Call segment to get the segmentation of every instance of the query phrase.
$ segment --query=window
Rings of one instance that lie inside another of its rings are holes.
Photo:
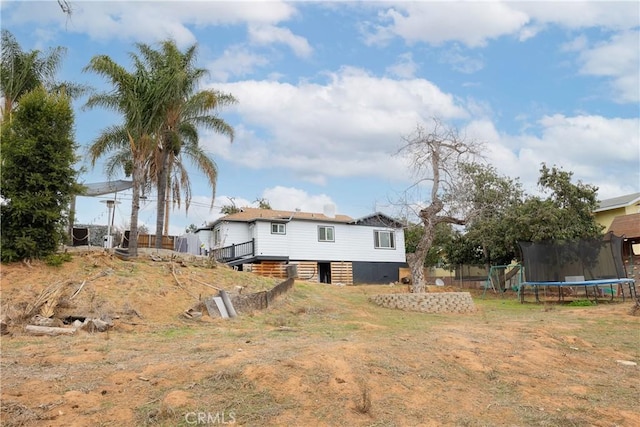
[[[214,231],[214,246],[219,246],[221,243],[221,230],[220,228],[216,228]]]
[[[334,227],[326,226],[319,226],[318,229],[318,240],[322,242],[333,242],[334,240]]]
[[[286,234],[286,227],[284,223],[271,223],[271,233],[274,234]]]
[[[388,231],[374,230],[374,245],[376,249],[395,249],[395,233],[392,231]]]

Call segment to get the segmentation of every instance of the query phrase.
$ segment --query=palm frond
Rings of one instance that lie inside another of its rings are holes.
[[[120,125],[116,125],[105,128],[101,133],[94,141],[89,148],[89,156],[92,166],[94,166],[97,159],[108,153],[122,149],[128,149],[128,138],[126,129]]]

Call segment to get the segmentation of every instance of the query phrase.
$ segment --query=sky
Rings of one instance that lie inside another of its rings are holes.
[[[234,95],[239,103],[220,110],[217,114],[235,128],[234,140],[204,130],[200,134],[200,144],[218,165],[215,200],[203,174],[191,166],[193,200],[187,214],[183,208],[170,211],[170,234],[181,235],[190,223],[199,227],[218,218],[222,205],[255,206],[258,199],[266,199],[274,209],[320,212],[332,204],[336,213],[358,218],[380,211],[395,216],[399,211],[398,200],[416,180],[398,151],[419,125],[431,129],[434,117],[455,128],[469,141],[482,143],[484,160],[502,175],[517,179],[534,195],[542,163],[573,172],[574,180],[597,186],[599,200],[640,191],[640,3],[636,1],[529,1],[406,2],[372,1],[293,1],[68,1],[73,14],[65,15],[57,1],[5,1],[0,2],[1,26],[13,33],[24,50],[63,46],[68,50],[57,78],[86,84],[101,92],[111,89],[101,77],[83,70],[93,56],[106,54],[129,70],[136,43],[156,44],[171,37],[182,49],[198,44],[198,65],[209,72],[200,87]],[[82,169],[80,183],[106,182],[105,157],[92,166],[87,160],[87,148],[103,129],[122,120],[113,111],[83,108],[86,97],[74,101],[77,140]],[[108,225],[107,201],[115,195],[77,198],[77,223]],[[126,228],[130,219],[131,191],[117,193],[113,227]],[[155,229],[155,194],[149,194],[138,219],[153,233]]]

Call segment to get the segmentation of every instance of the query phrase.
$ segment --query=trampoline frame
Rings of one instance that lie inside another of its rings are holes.
[[[558,289],[559,303],[565,299],[561,288],[568,287],[584,287],[586,298],[591,301],[589,294],[589,287],[593,287],[594,291],[594,302],[597,304],[599,292],[601,286],[608,286],[611,290],[611,300],[613,300],[613,286],[617,285],[621,293],[624,302],[626,298],[623,285],[628,284],[630,298],[637,298],[635,286],[635,280],[630,278],[614,278],[610,279],[602,279],[575,281],[537,282],[522,282],[518,288],[518,298],[521,303],[524,303],[524,290],[526,286],[533,286],[536,302],[541,302],[539,298],[539,288],[555,287]]]

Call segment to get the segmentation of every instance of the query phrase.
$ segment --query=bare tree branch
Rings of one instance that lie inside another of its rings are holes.
[[[463,191],[465,182],[463,165],[480,157],[482,145],[475,141],[470,141],[460,134],[456,128],[448,125],[438,118],[433,118],[433,127],[429,131],[419,124],[413,134],[403,138],[405,145],[395,154],[405,156],[415,180],[408,190],[421,196],[421,192],[428,185],[429,200],[421,200],[410,206],[405,198],[405,211],[413,210],[417,215],[417,219],[425,230],[417,246],[415,253],[408,254],[407,258],[412,276],[412,292],[426,292],[423,264],[435,237],[436,226],[441,223],[460,225],[464,225],[470,212],[470,204],[467,192]]]

